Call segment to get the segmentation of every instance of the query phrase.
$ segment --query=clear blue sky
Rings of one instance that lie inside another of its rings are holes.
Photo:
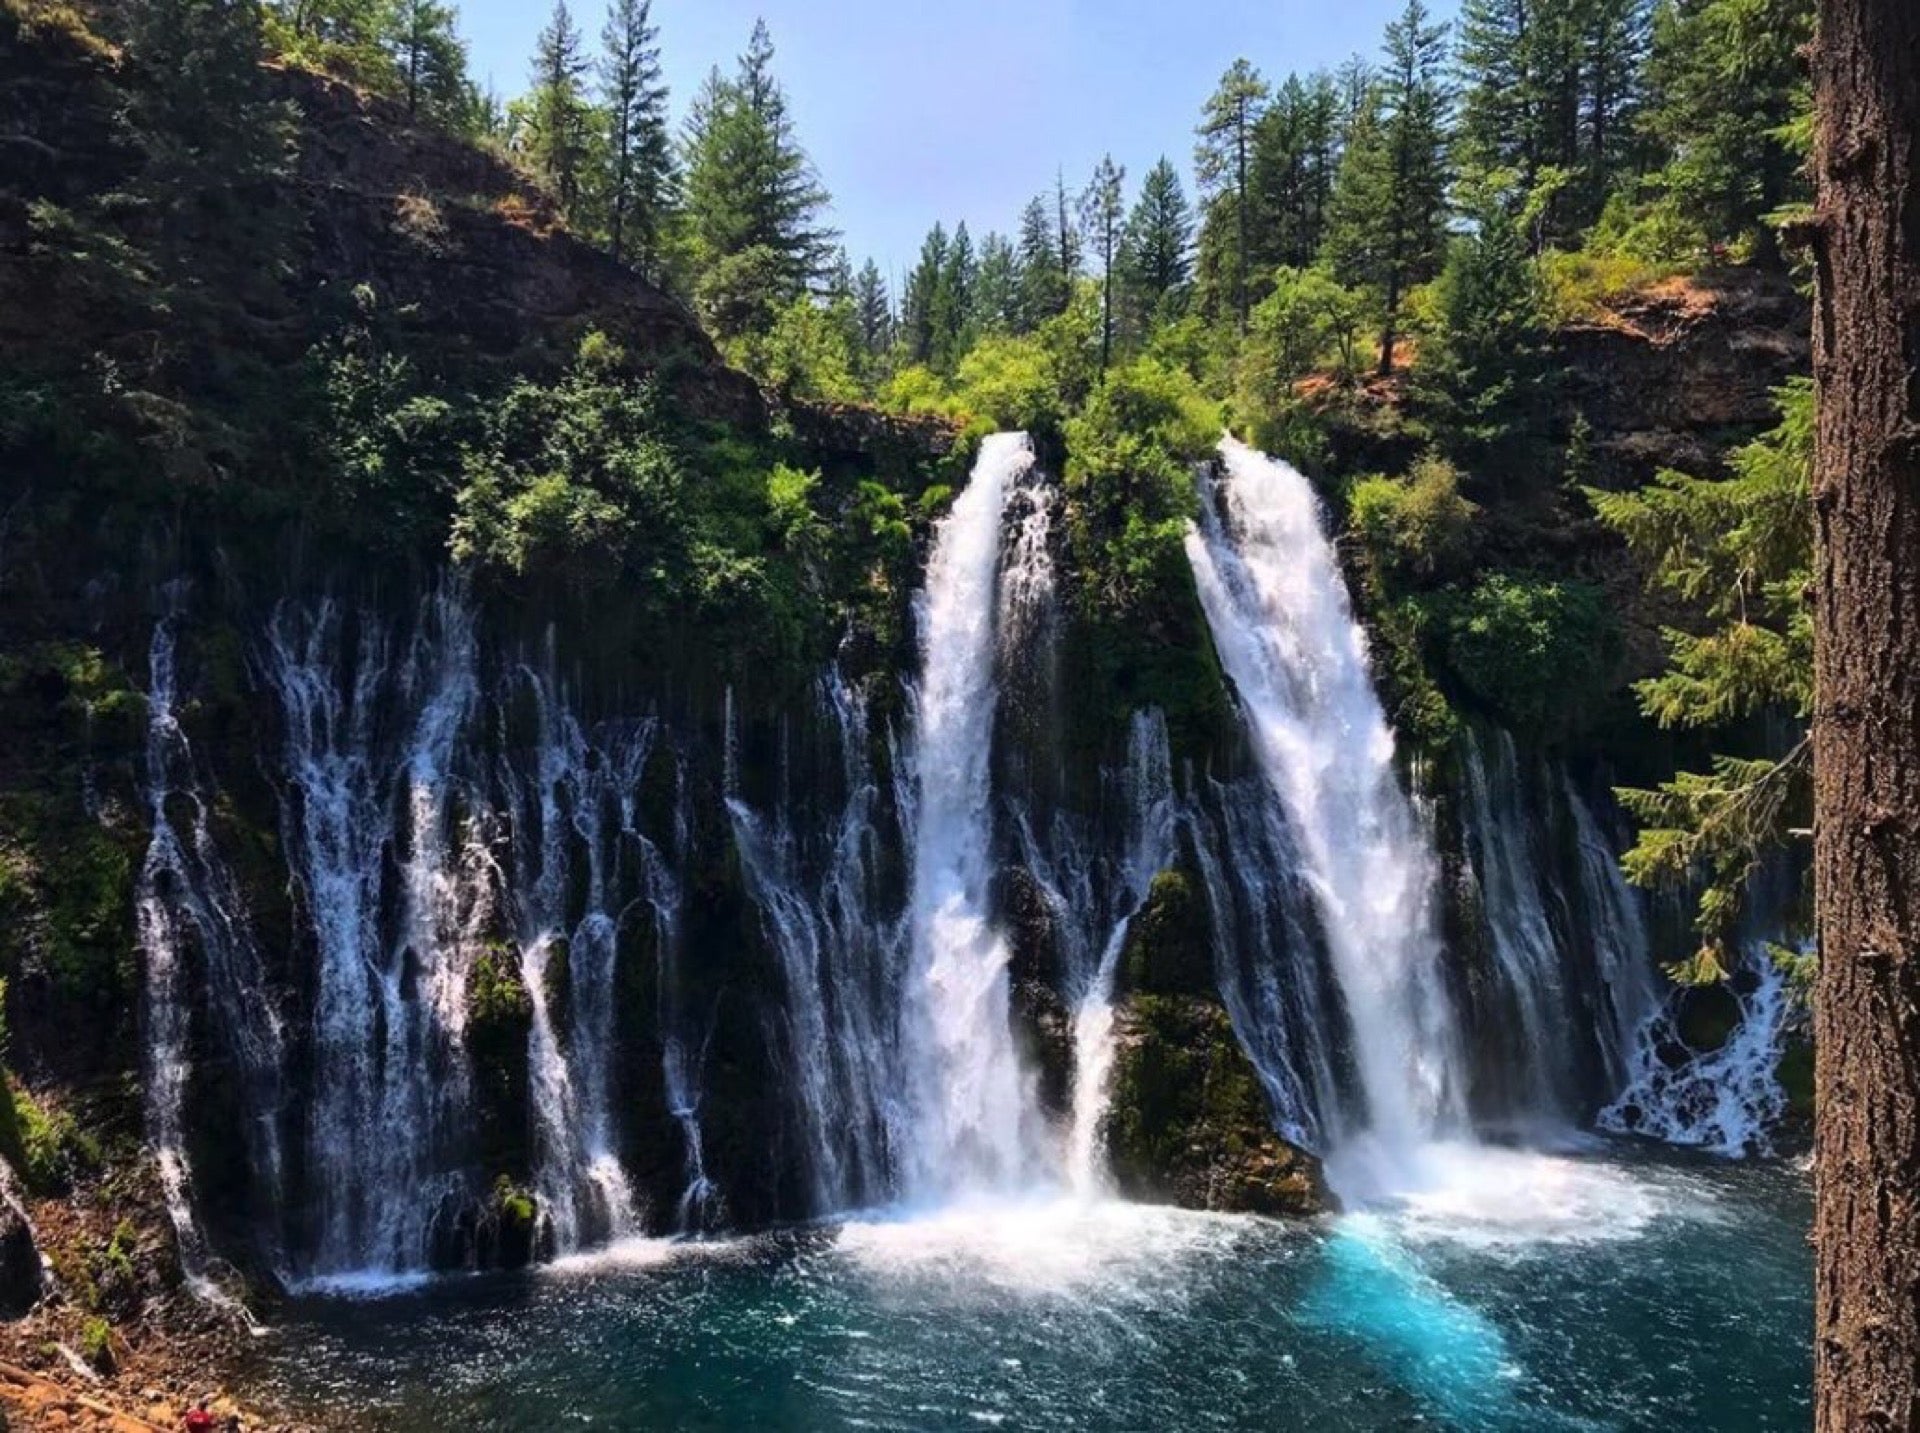
[[[1162,152],[1189,174],[1194,120],[1218,78],[1236,56],[1245,55],[1270,78],[1339,62],[1357,51],[1376,57],[1383,28],[1402,0],[740,0],[653,0],[676,119],[701,78],[715,63],[730,69],[757,16],[765,16],[777,47],[776,71],[788,91],[797,128],[833,198],[833,219],[856,263],[870,255],[894,273],[910,263],[929,224],[965,219],[976,238],[993,228],[1011,230],[1027,198],[1052,184],[1057,165],[1076,189],[1105,150],[1127,167],[1129,193]],[[531,50],[551,0],[463,0],[460,23],[475,77],[507,99],[526,89]],[[605,0],[570,0],[577,22],[597,46]],[[1451,15],[1454,0],[1428,0],[1436,13]]]

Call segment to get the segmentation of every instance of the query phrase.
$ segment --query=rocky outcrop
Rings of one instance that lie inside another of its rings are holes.
[[[1109,1157],[1119,1191],[1129,1198],[1195,1209],[1289,1217],[1311,1216],[1335,1207],[1317,1160],[1275,1134],[1259,1078],[1240,1046],[1226,1011],[1216,1000],[1195,996],[1141,995],[1127,1000],[1116,1016],[1117,1055],[1107,1133]]]
[[[1553,350],[1562,375],[1562,403],[1569,422],[1578,414],[1590,426],[1599,479],[1609,486],[1630,486],[1647,480],[1662,466],[1705,475],[1721,470],[1729,447],[1776,422],[1772,392],[1789,378],[1810,370],[1810,314],[1808,302],[1783,275],[1743,267],[1672,279],[1609,305],[1597,318],[1568,325],[1554,336]]]

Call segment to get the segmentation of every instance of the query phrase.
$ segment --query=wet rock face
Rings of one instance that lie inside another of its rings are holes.
[[[42,1291],[42,1264],[33,1229],[23,1206],[10,1188],[0,1187],[0,1318],[17,1318],[26,1314],[40,1298]]]
[[[1334,1208],[1318,1159],[1281,1139],[1273,1130],[1258,1076],[1238,1044],[1225,1009],[1215,1000],[1197,996],[1136,995],[1117,1014],[1118,1053],[1106,1132],[1111,1164],[1120,1193],[1129,1198],[1194,1209],[1298,1218]]]

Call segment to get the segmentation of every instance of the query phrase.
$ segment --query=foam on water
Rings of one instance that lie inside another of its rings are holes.
[[[1130,1300],[1164,1297],[1178,1288],[1181,1273],[1192,1261],[1225,1254],[1263,1222],[1252,1217],[1204,1213],[1104,1199],[1038,1199],[963,1201],[928,1214],[851,1221],[841,1229],[835,1248],[862,1271],[880,1280],[938,1281],[962,1288],[1031,1294],[1093,1293]]]

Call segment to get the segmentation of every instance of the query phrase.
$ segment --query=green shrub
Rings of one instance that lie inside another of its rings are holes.
[[[1386,570],[1427,580],[1457,568],[1469,554],[1478,507],[1460,494],[1460,473],[1450,462],[1430,454],[1419,460],[1404,478],[1378,476],[1359,479],[1348,491],[1348,527],[1359,537],[1374,560]]]
[[[1443,645],[1447,666],[1469,694],[1504,724],[1522,730],[1564,724],[1608,690],[1621,649],[1621,630],[1598,587],[1578,581],[1542,581],[1505,573],[1492,573],[1466,593],[1450,592],[1432,600],[1444,632]]]
[[[83,1327],[81,1338],[81,1353],[88,1363],[102,1372],[111,1372],[114,1367],[113,1336],[111,1326],[104,1317],[95,1316],[89,1319]]]

